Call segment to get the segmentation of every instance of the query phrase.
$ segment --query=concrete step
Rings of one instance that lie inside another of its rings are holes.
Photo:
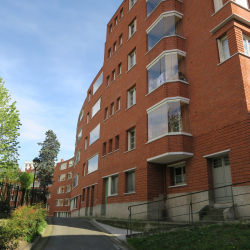
[[[224,219],[223,213],[224,209],[219,209],[211,208],[208,210],[202,211],[201,214],[201,221],[223,221]]]
[[[201,221],[223,221],[224,219],[224,217],[222,216],[208,215],[204,215],[203,217],[202,215]]]

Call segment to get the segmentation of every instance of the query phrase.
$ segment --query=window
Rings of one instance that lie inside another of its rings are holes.
[[[135,50],[129,54],[128,57],[128,70],[132,68],[136,63],[136,50]]]
[[[78,174],[76,174],[73,180],[73,187],[74,189],[77,185],[78,187]]]
[[[78,134],[78,139],[77,137],[78,141],[79,143],[80,138],[81,140],[82,134],[82,128],[81,128]]]
[[[69,167],[68,165],[69,168],[73,166],[74,164],[74,160],[70,160],[72,161],[69,161]]]
[[[51,193],[49,194],[47,194],[46,197],[48,199],[52,198],[51,197]]]
[[[177,164],[169,166],[171,168],[170,171],[170,181],[171,181],[170,185],[172,186],[186,184],[185,166],[185,163],[179,163],[181,164]]]
[[[72,177],[72,172],[68,172],[70,173],[67,173],[67,179],[71,179]]]
[[[114,53],[117,49],[117,45],[116,41],[113,45],[113,51]]]
[[[89,146],[93,143],[98,139],[99,139],[100,135],[100,124],[98,124],[90,133]]]
[[[113,140],[111,139],[110,138],[109,143],[108,153],[112,153],[112,146]]]
[[[108,107],[105,109],[105,113],[104,120],[108,119]]]
[[[80,148],[76,155],[76,165],[80,160]]]
[[[101,108],[101,98],[99,98],[97,102],[96,102],[92,108],[92,119],[96,114]]]
[[[112,24],[110,24],[109,27],[109,33],[113,32],[112,31]]]
[[[106,143],[107,142],[103,143],[103,156],[107,155],[106,154]]]
[[[66,177],[66,174],[61,174],[63,175],[59,175],[58,180],[59,181],[65,181]]]
[[[123,41],[122,37],[122,33],[119,37],[119,45],[122,45]]]
[[[237,3],[243,6],[243,7],[248,9],[249,8],[248,1],[249,0],[236,0],[236,4]]]
[[[61,194],[64,193],[65,188],[63,187],[58,187],[57,190],[57,194]]]
[[[89,159],[88,162],[88,174],[97,170],[98,168],[98,158],[99,154],[96,154],[96,155]]]
[[[115,27],[118,23],[118,17],[115,17]]]
[[[71,192],[71,185],[67,185],[69,186],[66,186],[66,190],[67,194],[69,192]]]
[[[149,16],[152,12],[158,5],[162,0],[147,0],[147,16]]]
[[[219,54],[220,58],[220,62],[222,62],[228,59],[229,58],[230,58],[229,46],[228,45],[228,40],[227,36],[226,36],[222,38],[217,40],[218,42]]]
[[[121,9],[120,12],[120,20],[123,16],[123,9]]]
[[[132,172],[126,172],[127,181],[126,192],[128,193],[135,192],[135,171],[130,171]]]
[[[129,108],[136,104],[136,89],[135,87],[133,88],[132,89],[128,91],[128,108]]]
[[[215,12],[216,12],[223,7],[223,3],[222,0],[214,0],[214,8]]]
[[[172,100],[163,102],[155,108],[153,106],[152,110],[148,110],[148,141],[170,133],[190,132],[189,127],[190,129],[189,122],[189,112],[188,101],[183,99],[184,100]]]
[[[67,198],[65,200],[65,206],[69,206],[70,204],[70,200],[71,199]]]
[[[176,81],[181,80],[187,82],[186,73],[186,65],[185,54],[181,53],[168,53],[166,52],[156,60],[147,68],[148,74],[148,91],[149,93],[160,86],[164,83],[170,81]]]
[[[56,206],[63,206],[63,199],[58,199],[60,200],[56,200]]]
[[[135,149],[135,129],[128,131],[128,151]]]
[[[74,210],[77,209],[78,197],[76,197],[72,199],[70,203],[70,210]]]
[[[113,70],[112,73],[112,83],[115,79],[115,70]]]
[[[137,0],[129,0],[129,10],[133,7]]]
[[[119,136],[118,134],[115,138],[115,150],[118,150],[119,148]]]
[[[110,176],[111,184],[111,193],[109,194],[113,195],[118,194],[118,176],[112,176],[111,178]]]
[[[116,109],[117,107],[116,111],[120,110],[121,104],[121,99],[120,96],[117,100],[117,102]]]
[[[84,187],[82,197],[82,202],[86,201],[85,200],[85,191],[86,189]]]
[[[178,35],[182,35],[182,16],[181,16],[177,14],[166,14],[161,17],[156,24],[150,27],[147,31],[147,35],[148,51],[164,37]]]
[[[112,103],[110,107],[111,108],[110,112],[111,112],[110,116],[114,115],[114,103]]]
[[[106,83],[106,87],[108,87],[110,83],[110,76],[107,76]]]
[[[250,56],[250,37],[248,37],[244,35],[243,36],[243,41],[244,47],[244,51],[246,55]]]
[[[129,26],[129,39],[136,31],[136,19],[134,19]]]
[[[121,62],[118,66],[118,74],[119,76],[122,72],[122,64]]]
[[[91,99],[91,91],[89,91],[88,98],[88,103]]]
[[[67,167],[67,163],[64,163],[60,165],[60,170],[65,170]]]
[[[89,122],[89,112],[87,115],[87,125]]]
[[[80,116],[79,121],[81,121],[83,117],[84,113],[84,109],[83,107],[80,113]]]
[[[85,170],[86,164],[84,162],[83,167],[83,171],[82,175],[84,178],[85,174]]]
[[[84,150],[88,149],[87,148],[88,138],[86,136],[85,141],[85,148],[84,146],[85,149]]]
[[[103,82],[103,71],[101,74],[93,85],[93,96],[95,93],[99,88],[102,84]]]
[[[108,58],[112,57],[111,56],[111,47],[108,51]]]

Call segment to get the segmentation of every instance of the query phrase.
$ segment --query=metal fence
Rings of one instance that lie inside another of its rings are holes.
[[[218,187],[213,189],[205,190],[183,194],[169,194],[166,198],[131,206],[128,207],[129,213],[127,234],[132,234],[133,228],[135,232],[136,224],[143,221],[149,224],[148,226],[152,228],[160,229],[176,227],[193,226],[204,224],[227,221],[244,220],[250,219],[250,181]]]

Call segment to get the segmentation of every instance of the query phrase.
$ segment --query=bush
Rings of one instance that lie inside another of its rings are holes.
[[[24,206],[19,208],[12,213],[10,220],[6,223],[4,223],[0,229],[0,249],[15,249],[20,239],[23,239],[30,243],[32,242],[37,235],[41,234],[44,227],[45,229],[46,223],[45,219],[46,213],[46,209],[42,208],[40,204],[33,206]]]

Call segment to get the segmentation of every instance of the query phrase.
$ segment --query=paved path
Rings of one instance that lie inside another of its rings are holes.
[[[53,229],[52,233],[45,246],[42,250],[75,250],[73,249],[82,250],[80,249],[87,250],[116,250],[121,249],[114,242],[109,239],[108,234],[101,232],[90,223],[86,220],[70,218],[53,218]]]

